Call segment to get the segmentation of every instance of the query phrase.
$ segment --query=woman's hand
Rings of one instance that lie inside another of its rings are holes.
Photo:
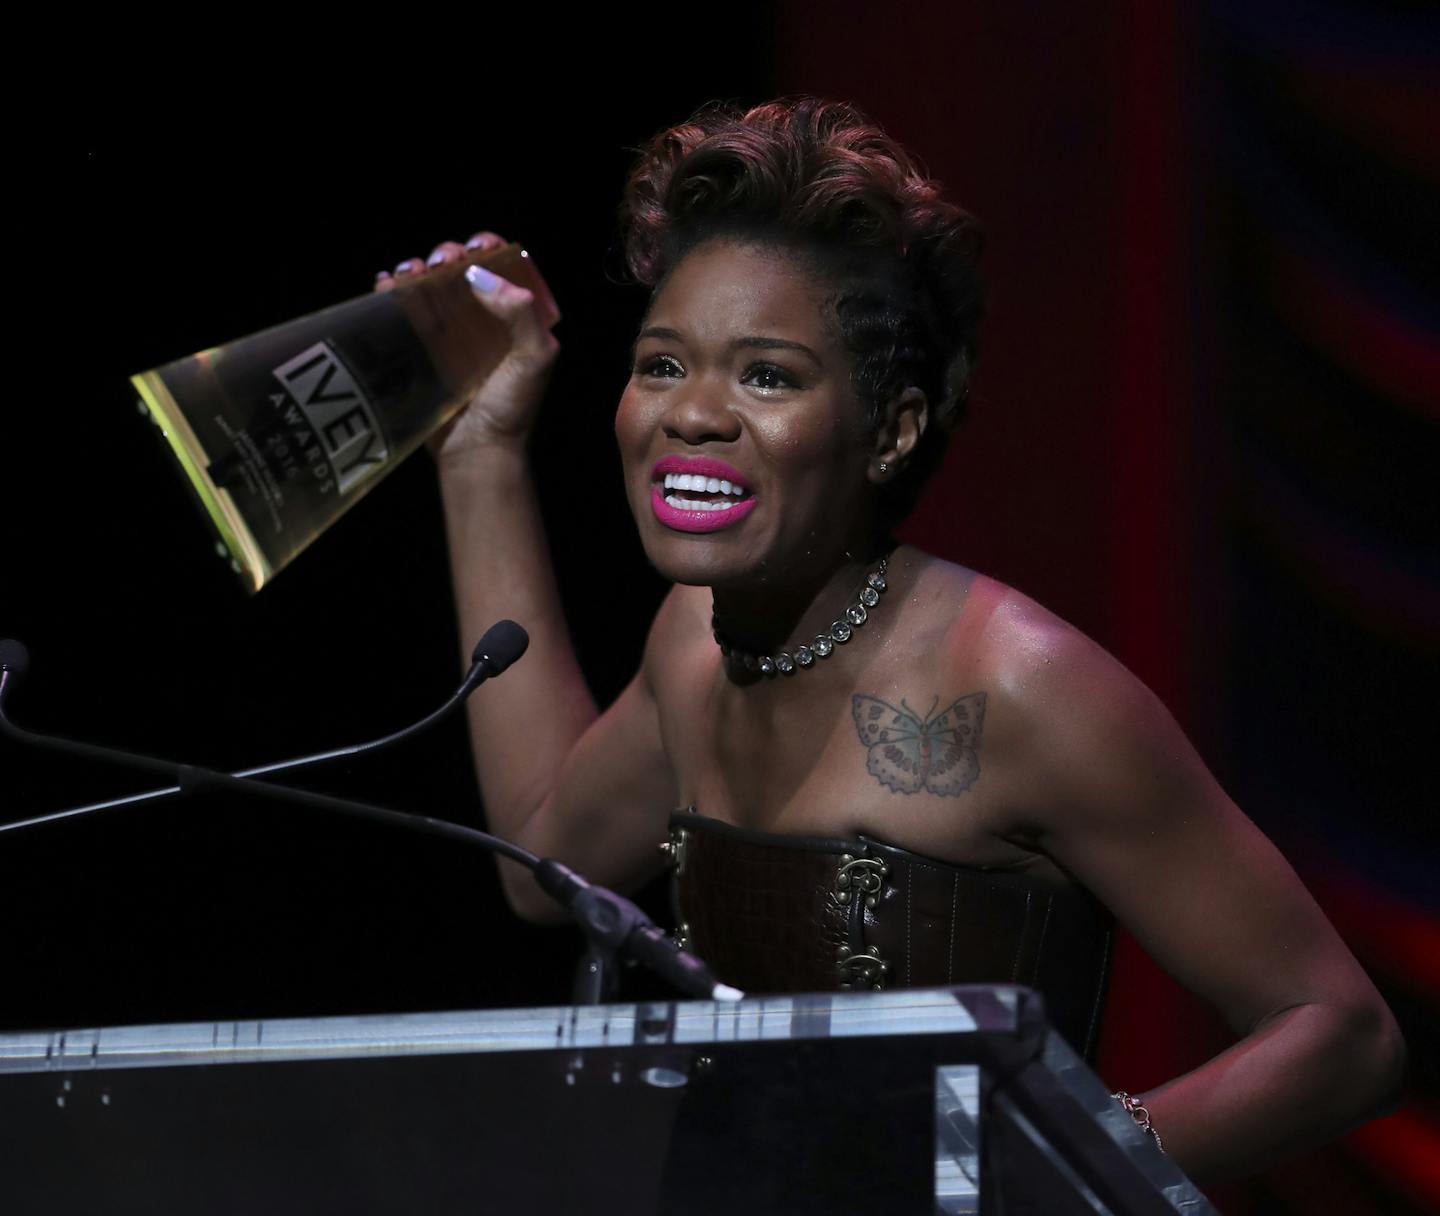
[[[677,799],[647,678],[641,673],[603,718],[575,658],[553,571],[525,447],[559,346],[548,330],[555,311],[542,282],[535,282],[535,294],[477,265],[467,273],[476,302],[506,325],[511,339],[508,351],[466,407],[429,442],[437,461],[465,667],[475,640],[498,619],[520,620],[531,638],[525,659],[508,672],[496,695],[471,696],[466,707],[487,824],[499,835],[583,865],[602,882],[637,883],[656,871],[655,841],[664,837],[666,811]],[[475,261],[505,244],[502,236],[482,231],[465,243],[443,242],[426,258],[412,258],[377,278],[376,290],[389,290],[450,263]],[[524,915],[553,919],[557,909],[525,870],[505,861],[500,872],[513,903]]]
[[[469,276],[474,297],[511,330],[511,348],[466,408],[428,440],[428,446],[442,469],[483,448],[506,447],[523,448],[537,416],[559,344],[541,318],[535,294],[477,265]],[[494,232],[481,231],[462,244],[450,241],[439,244],[426,259],[410,258],[398,264],[393,274],[381,271],[376,280],[376,290],[385,291],[440,266],[499,248],[506,241]]]

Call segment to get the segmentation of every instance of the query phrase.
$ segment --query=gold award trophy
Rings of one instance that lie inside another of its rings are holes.
[[[535,293],[546,325],[559,319],[552,299],[528,255],[515,244],[432,269],[422,276],[131,377],[143,409],[160,428],[219,536],[216,546],[252,593],[258,590],[468,401],[508,350],[510,333],[473,296],[463,271],[476,262]]]

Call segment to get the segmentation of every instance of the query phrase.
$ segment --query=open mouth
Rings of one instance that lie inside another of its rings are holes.
[[[724,478],[706,477],[700,474],[665,473],[661,487],[662,496],[667,504],[678,509],[713,511],[730,509],[750,494],[743,486]]]
[[[714,531],[739,521],[753,509],[756,499],[738,471],[721,461],[703,457],[684,458],[671,456],[658,461],[652,471],[652,504],[657,517],[664,525],[683,531]]]

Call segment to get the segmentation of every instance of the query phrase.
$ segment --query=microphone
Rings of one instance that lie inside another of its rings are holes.
[[[3,717],[3,702],[13,683],[17,683],[28,669],[29,657],[27,648],[16,639],[0,639],[0,717]]]
[[[23,676],[28,667],[29,657],[27,648],[17,640],[4,638],[0,643],[0,673],[9,673],[16,679]]]
[[[473,649],[470,668],[458,689],[441,707],[403,729],[377,739],[291,759],[238,770],[228,776],[247,778],[266,776],[391,747],[422,732],[450,715],[481,683],[503,672],[524,654],[530,641],[524,627],[506,618],[491,626]],[[13,724],[4,712],[3,701],[9,685],[28,669],[28,651],[18,640],[0,640],[0,731],[18,741],[169,776],[182,766],[121,751],[26,731]],[[11,831],[71,817],[168,798],[187,792],[177,784],[0,825],[0,832]]]
[[[502,619],[487,630],[472,652],[472,665],[485,664],[488,668],[488,676],[492,677],[501,674],[528,650],[529,639],[527,631],[512,619]]]

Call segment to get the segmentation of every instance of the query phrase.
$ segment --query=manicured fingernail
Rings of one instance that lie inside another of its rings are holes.
[[[390,279],[392,276],[390,272],[385,270],[381,270],[376,274],[375,279],[376,282],[381,282]]]
[[[487,294],[496,290],[501,282],[500,278],[491,272],[480,266],[474,265],[467,268],[464,275],[475,290]]]
[[[443,250],[436,249],[429,257],[426,264],[430,267],[434,267],[444,262],[445,258],[445,254]]]
[[[483,236],[474,236],[465,243],[465,248],[472,250],[486,248],[491,243],[490,238]]]
[[[403,261],[396,266],[395,271],[396,275],[412,273],[416,268],[417,263],[413,259]]]

